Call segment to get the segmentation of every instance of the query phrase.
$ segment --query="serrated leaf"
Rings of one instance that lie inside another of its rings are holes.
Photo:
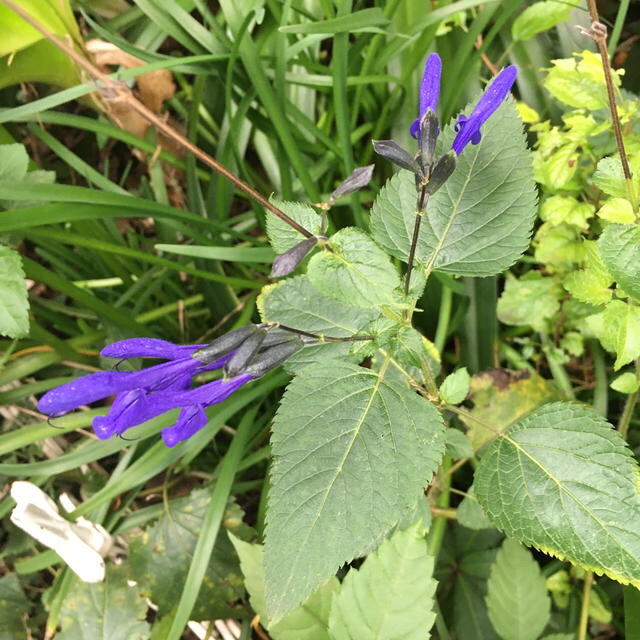
[[[271,286],[265,287],[258,301],[258,305],[263,320],[275,322],[300,330],[335,337],[348,337],[359,333],[380,315],[376,310],[355,307],[346,303],[326,298],[311,284],[307,276],[297,276]],[[348,355],[351,347],[350,342],[327,342],[308,346],[288,359],[285,366],[290,371],[295,372],[321,359],[339,358]]]
[[[429,554],[426,540],[415,526],[403,531],[399,531],[383,542],[373,554],[369,555],[359,570],[351,569],[343,581],[340,591],[334,599],[329,622],[329,628],[334,640],[423,640],[429,636],[429,631],[435,619],[432,609],[436,584],[432,577],[434,562]]]
[[[486,599],[490,621],[503,640],[536,640],[545,627],[550,617],[550,601],[544,579],[537,564],[529,551],[525,549],[516,540],[506,539],[498,552],[490,574]]]
[[[458,506],[456,510],[457,520],[459,524],[473,530],[479,530],[491,528],[491,523],[484,512],[475,495],[473,486],[471,486],[467,492],[467,495]]]
[[[471,399],[474,405],[468,416],[463,416],[462,420],[469,429],[468,435],[476,451],[496,435],[495,431],[503,431],[516,422],[519,418],[542,404],[559,400],[563,397],[554,385],[536,374],[526,371],[518,372],[496,369],[475,375],[471,379]],[[494,431],[483,427],[483,423],[489,423]]]
[[[545,277],[538,271],[531,271],[519,279],[508,273],[505,284],[505,288],[498,301],[497,310],[498,319],[505,324],[516,326],[530,326],[538,332],[547,329],[548,320],[556,314],[560,308],[559,299],[562,290],[552,278]]]
[[[513,40],[525,41],[537,34],[552,28],[569,18],[573,3],[561,3],[551,0],[537,2],[525,9],[515,20],[512,25],[511,30]]]
[[[494,441],[476,469],[474,485],[477,498],[491,521],[509,536],[545,552],[626,584],[640,585],[640,496],[638,492],[638,469],[631,452],[622,438],[601,416],[583,405],[561,402],[543,406],[521,419],[502,437]]]
[[[288,386],[272,427],[273,461],[265,543],[265,569],[269,615],[276,620],[293,609],[341,566],[371,548],[410,510],[437,468],[444,446],[442,417],[435,407],[399,381],[384,378],[374,371],[337,361],[307,366]]]
[[[483,127],[482,139],[478,145],[469,145],[459,157],[457,169],[442,188],[430,198],[422,224],[415,256],[422,264],[457,275],[486,276],[497,274],[512,264],[528,248],[533,221],[537,213],[535,189],[530,156],[514,102],[508,101],[499,108]],[[387,182],[374,203],[371,215],[372,232],[375,240],[390,253],[407,262],[415,220],[416,190],[412,174],[402,171]],[[441,133],[441,150],[447,150],[451,146],[455,133],[451,122]],[[470,105],[464,112],[469,115]]]
[[[615,353],[617,357],[613,367],[615,371],[640,356],[640,307],[631,306],[619,300],[613,300],[608,303],[603,312],[588,317],[586,321],[588,326],[600,341],[603,347],[608,351]]]
[[[593,241],[584,241],[584,269],[570,272],[563,281],[564,288],[580,301],[595,305],[605,304],[612,298],[612,292],[609,288],[613,282],[613,278],[603,263],[596,245]]]
[[[0,307],[0,334],[15,338],[25,337],[29,332],[29,320],[28,313],[29,307],[25,277],[20,256],[17,252],[7,247],[0,245],[0,291],[2,291],[2,303]]]
[[[380,304],[387,305],[396,305],[393,294],[394,290],[400,286],[399,274],[386,253],[363,231],[353,228],[345,228],[333,235],[328,242],[332,250],[316,253],[310,260],[307,272],[311,283],[324,295],[330,298],[365,308]]]
[[[270,637],[276,640],[331,640],[328,629],[328,622],[333,598],[340,588],[340,582],[333,576],[304,603],[274,624],[270,624],[266,613],[265,588],[263,560],[263,545],[247,543],[229,533],[229,536],[240,559],[241,568],[245,579],[245,585],[250,597],[250,603],[254,610],[260,617],[260,623],[269,631]]]
[[[110,565],[107,568],[105,583],[87,584],[77,580],[73,588],[64,600],[60,614],[60,623],[63,631],[55,636],[60,640],[141,640],[150,636],[150,626],[145,620],[148,606],[136,587],[127,585],[127,565],[116,566]]]
[[[598,249],[603,262],[609,272],[616,280],[626,293],[640,300],[640,230],[636,224],[628,225],[610,224],[603,232],[597,242]]]
[[[467,368],[463,367],[448,375],[440,386],[439,391],[441,399],[444,403],[453,405],[461,403],[466,397],[469,391],[470,379]]]
[[[583,229],[588,225],[588,219],[594,215],[595,208],[593,204],[579,201],[572,196],[564,195],[553,195],[545,200],[540,207],[540,218],[544,221],[556,226],[563,223]]]
[[[18,579],[15,574],[10,573],[0,578],[0,637],[3,640],[23,640],[25,637],[25,626],[23,618],[26,618],[31,607],[29,600],[24,595]]]
[[[275,215],[266,211],[266,224],[268,239],[276,254],[282,254],[306,238],[301,234]],[[275,198],[271,198],[271,202],[296,222],[315,235],[320,233],[321,217],[310,205],[298,202],[281,201]]]
[[[192,554],[197,542],[203,518],[211,495],[210,490],[193,490],[188,496],[170,501],[168,509],[156,523],[130,539],[129,562],[131,577],[137,581],[141,592],[157,605],[160,615],[165,615],[173,612],[177,604],[176,594],[180,593],[184,585]],[[226,535],[219,535],[191,617],[197,621],[232,615],[237,609],[228,604],[241,598],[243,593],[242,579],[236,556]],[[223,520],[230,530],[240,531],[242,526],[242,511],[231,502]]]
[[[434,377],[440,374],[440,355],[434,344],[412,327],[405,326],[400,328],[391,342],[391,348],[393,356],[400,364],[408,369],[417,379],[422,379],[422,358],[424,357]]]
[[[448,428],[445,432],[445,440],[446,454],[455,459],[469,458],[473,456],[473,448],[469,439],[465,433],[454,428]]]
[[[628,196],[624,174],[620,158],[616,156],[604,157],[599,161],[595,172],[592,177],[593,183],[606,194],[618,198],[625,198]],[[638,178],[634,177],[634,182],[637,189],[638,184]]]

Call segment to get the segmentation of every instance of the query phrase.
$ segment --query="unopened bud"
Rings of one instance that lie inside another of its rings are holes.
[[[426,185],[426,192],[432,195],[448,180],[455,170],[457,163],[455,151],[451,150],[440,157],[433,169],[429,180]]]
[[[272,265],[271,277],[281,277],[290,274],[299,264],[304,258],[316,245],[319,237],[313,236],[302,241],[276,257]]]
[[[230,378],[245,372],[247,366],[254,358],[259,351],[267,335],[267,329],[257,329],[240,344],[235,352],[225,364],[223,368],[224,377]]]
[[[243,372],[251,375],[255,378],[263,377],[269,371],[277,367],[298,351],[305,345],[299,336],[290,336],[287,341],[269,348],[258,354],[249,365],[245,368]]]
[[[420,120],[420,134],[419,138],[420,144],[420,153],[422,166],[426,169],[433,164],[435,155],[436,144],[439,132],[439,122],[437,116],[431,108],[428,108]]]
[[[374,164],[356,168],[349,177],[344,180],[333,192],[330,197],[329,203],[331,204],[340,197],[350,194],[366,186],[370,181],[372,176]]]
[[[417,160],[407,151],[399,145],[393,140],[373,140],[374,152],[386,158],[395,164],[416,174],[423,176],[423,172]]]
[[[229,332],[213,341],[213,342],[194,352],[191,356],[207,364],[209,364],[230,353],[234,350],[259,328],[255,325],[251,324]]]

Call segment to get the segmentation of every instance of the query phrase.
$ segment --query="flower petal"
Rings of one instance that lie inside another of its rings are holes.
[[[480,141],[481,136],[480,129],[483,124],[500,105],[509,93],[517,75],[517,66],[511,65],[503,69],[500,73],[491,83],[476,105],[468,119],[464,120],[460,117],[456,125],[457,134],[453,143],[452,148],[458,156],[469,142],[476,144]]]
[[[421,84],[420,97],[420,118],[430,107],[435,113],[439,95],[440,81],[442,65],[441,59],[437,53],[431,53],[427,60]]]
[[[164,340],[143,337],[123,340],[107,345],[101,352],[101,356],[123,359],[138,357],[152,357],[173,360],[189,356],[194,352],[202,348],[202,345],[177,345]]]
[[[172,447],[181,442],[189,438],[206,425],[208,419],[203,409],[202,405],[191,405],[191,406],[183,408],[176,423],[173,426],[162,429],[162,437],[165,443],[168,447]]]
[[[168,392],[163,394],[163,402],[169,403],[173,406],[180,406],[184,407],[197,404],[206,407],[223,401],[243,385],[251,380],[254,376],[247,374],[242,374],[233,378],[226,380],[221,378],[191,390],[180,392]]]

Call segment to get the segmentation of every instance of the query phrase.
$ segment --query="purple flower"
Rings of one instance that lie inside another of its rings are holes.
[[[451,147],[458,157],[468,143],[477,144],[481,138],[480,128],[484,123],[498,108],[509,93],[517,75],[517,66],[511,65],[502,70],[494,79],[484,93],[468,118],[461,114],[455,126],[457,134]]]
[[[116,398],[106,415],[94,417],[92,425],[99,439],[106,439],[115,434],[120,435],[129,428],[176,408],[182,408],[176,423],[162,430],[162,436],[166,444],[171,447],[193,435],[207,423],[206,408],[224,400],[246,383],[262,376],[280,364],[303,346],[301,338],[276,332],[268,333],[262,326],[250,325],[228,333],[209,345],[176,345],[163,340],[148,338],[137,338],[113,343],[102,350],[101,355],[114,358],[149,357],[162,358],[168,361],[139,371],[100,371],[77,379],[45,393],[39,400],[38,409],[49,416],[58,416],[79,407],[116,394]],[[224,368],[224,377],[191,389],[192,379],[199,372]]]
[[[441,59],[437,53],[433,53],[428,56],[421,84],[420,95],[420,107],[419,116],[412,124],[410,128],[410,133],[414,139],[419,139],[420,121],[429,108],[435,113],[439,94],[440,80],[442,65]]]
[[[163,358],[169,361],[138,371],[101,371],[77,379],[45,393],[40,399],[38,405],[39,410],[50,416],[61,415],[79,407],[116,394],[114,402],[105,416],[96,416],[93,421],[93,427],[99,438],[106,439],[115,434],[121,435],[125,430],[177,407],[184,407],[175,426],[163,430],[163,438],[172,442],[171,447],[184,438],[176,438],[176,434],[189,433],[188,437],[205,424],[202,420],[203,411],[194,411],[190,404],[196,404],[188,392],[193,376],[202,371],[220,369],[232,356],[233,352],[225,354],[212,362],[206,363],[193,357],[193,353],[202,349],[202,345],[175,345],[167,341],[149,338],[135,338],[114,343],[104,348],[100,355],[124,359],[132,357],[150,357]],[[199,395],[197,404],[202,408],[223,400],[251,378],[237,376],[243,380],[238,385],[235,378],[226,382],[219,380],[199,388],[209,390],[210,396]],[[218,385],[212,389],[211,384]]]

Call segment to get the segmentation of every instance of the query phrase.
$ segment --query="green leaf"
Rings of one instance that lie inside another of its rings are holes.
[[[594,215],[595,208],[594,205],[588,202],[582,202],[571,196],[565,195],[553,195],[545,200],[540,208],[540,218],[554,226],[564,223],[582,229],[588,226],[588,219]]]
[[[422,379],[422,358],[424,357],[433,375],[436,376],[440,374],[440,355],[434,344],[412,327],[404,326],[397,330],[395,337],[391,341],[391,347],[393,356],[400,364],[406,368],[418,379]],[[381,321],[387,320],[383,315]]]
[[[511,265],[529,246],[531,230],[537,211],[531,159],[514,102],[508,101],[500,107],[484,126],[481,143],[467,147],[458,159],[458,166],[449,180],[429,201],[423,220],[415,257],[427,267],[458,275],[487,276],[499,273]],[[416,190],[413,175],[402,170],[387,182],[374,203],[371,214],[373,238],[392,255],[407,262],[415,220]],[[441,133],[441,149],[446,151],[451,146],[455,133],[452,121]],[[469,115],[470,104],[464,112]]]
[[[552,28],[569,18],[572,6],[578,2],[561,3],[554,0],[545,0],[547,1],[537,2],[525,9],[516,19],[512,24],[511,31],[513,40],[525,41],[537,34]]]
[[[563,282],[564,288],[580,301],[595,305],[605,304],[611,300],[613,293],[609,288],[613,282],[613,278],[603,263],[596,245],[593,241],[584,241],[584,269],[571,271],[565,278]]]
[[[612,198],[606,201],[601,208],[597,211],[597,215],[601,218],[610,222],[621,224],[632,224],[635,220],[635,215],[630,202],[625,198],[620,197],[616,198]]]
[[[230,262],[242,262],[269,263],[273,261],[275,255],[272,249],[268,247],[238,247],[210,246],[170,244],[154,244],[155,250],[175,254],[197,257],[205,259],[229,261]]]
[[[508,273],[504,290],[498,301],[497,310],[498,319],[505,324],[517,326],[530,326],[537,331],[547,330],[548,320],[556,314],[560,308],[559,299],[562,290],[552,278],[545,277],[538,271],[531,271],[518,279]]]
[[[542,406],[521,420],[504,435],[493,443],[476,470],[474,484],[477,498],[491,521],[509,536],[545,552],[626,584],[640,585],[640,497],[637,484],[638,468],[631,452],[622,438],[601,416],[585,406],[562,402]]]
[[[473,485],[467,490],[467,495],[458,506],[456,510],[457,520],[459,524],[473,530],[479,530],[491,528],[491,523],[484,512],[475,495]]]
[[[426,638],[436,616],[432,611],[436,584],[432,577],[434,562],[428,551],[427,542],[416,526],[403,531],[399,531],[383,542],[373,554],[369,555],[359,570],[351,569],[343,581],[340,591],[334,599],[329,622],[330,633],[335,640],[360,640],[364,638],[383,640],[422,640]]]
[[[575,640],[575,634],[569,633],[557,633],[543,636],[541,640]]]
[[[0,146],[0,181],[5,182],[22,182],[27,172],[29,158],[27,152],[22,144],[8,144]]]
[[[503,640],[536,640],[545,627],[549,619],[551,602],[547,592],[545,581],[536,562],[529,551],[524,548],[515,540],[506,539],[498,552],[490,574],[486,600],[490,619],[494,627]]]
[[[586,50],[572,58],[552,60],[553,65],[544,82],[544,86],[557,98],[568,105],[579,108],[584,108],[590,111],[609,107],[603,67],[599,56],[590,51]],[[612,73],[615,84],[620,85],[619,75],[615,71]],[[576,57],[582,58],[579,62]]]
[[[281,254],[300,242],[304,240],[304,236],[278,217],[267,211],[266,216],[266,225],[268,238],[276,254]],[[281,201],[275,198],[271,198],[271,202],[296,222],[313,234],[320,234],[321,218],[310,205],[298,202]]]
[[[87,584],[76,580],[74,586],[68,596],[64,600],[60,614],[60,623],[63,631],[55,636],[60,640],[129,640],[149,637],[150,631],[149,625],[145,620],[148,606],[136,587],[127,585],[127,565],[115,566],[108,564],[105,583]]]
[[[25,637],[25,625],[23,619],[27,617],[31,606],[29,601],[25,596],[22,590],[18,579],[15,574],[10,573],[0,578],[0,637],[3,640],[23,640]]]
[[[365,9],[334,18],[330,19],[280,27],[279,31],[285,33],[320,34],[329,34],[363,32],[371,31],[380,32],[376,27],[381,27],[389,24],[389,20],[385,18],[381,8],[376,7]]]
[[[446,454],[455,459],[469,458],[473,456],[473,447],[467,435],[455,428],[448,428],[445,432],[445,438]]]
[[[603,232],[597,242],[599,252],[603,262],[609,272],[615,279],[626,293],[640,300],[640,228],[635,224],[628,225],[610,224]]]
[[[466,397],[469,391],[470,379],[467,369],[463,367],[448,375],[440,386],[439,391],[441,399],[444,403],[453,405],[461,403]]]
[[[132,578],[138,582],[140,591],[158,606],[160,615],[172,614],[177,604],[177,595],[182,591],[193,551],[198,540],[199,532],[211,495],[210,490],[193,490],[188,496],[170,501],[167,509],[158,521],[143,532],[132,537],[129,549],[129,563]],[[242,597],[243,590],[239,567],[232,547],[226,535],[220,535],[217,541],[192,614],[192,619],[201,620],[233,615],[234,608],[229,604]],[[242,512],[231,502],[223,520],[228,529],[242,531]]]
[[[526,371],[516,372],[496,369],[475,375],[471,379],[471,399],[474,405],[468,416],[463,416],[462,419],[469,429],[468,435],[476,451],[496,435],[496,431],[502,432],[524,415],[543,404],[559,400],[563,397],[554,385],[536,374]],[[494,430],[487,429],[484,424],[489,424]]]
[[[639,389],[640,384],[635,374],[631,372],[625,372],[613,380],[610,384],[611,388],[621,393],[628,394],[634,393]]]
[[[350,337],[360,332],[380,314],[374,310],[358,308],[351,305],[326,298],[311,284],[307,276],[295,276],[264,288],[258,300],[258,306],[263,320],[275,322],[297,329],[333,337]],[[348,354],[351,347],[350,342],[325,342],[315,345],[309,345],[287,360],[285,367],[290,371],[296,371],[321,359],[339,358]]]
[[[613,300],[607,304],[603,312],[589,316],[586,320],[588,326],[600,341],[603,347],[608,351],[615,353],[617,357],[613,367],[615,371],[640,356],[640,307],[632,306],[619,300]]]
[[[616,198],[627,198],[628,194],[626,186],[626,182],[620,158],[616,156],[611,156],[600,159],[592,178],[594,184],[605,193]],[[634,180],[637,189],[638,184],[637,176]]]
[[[538,230],[534,239],[535,257],[536,261],[545,265],[545,269],[550,273],[557,271],[566,271],[571,269],[584,258],[584,246],[582,236],[578,229],[563,223],[556,227],[544,222]]]
[[[288,386],[272,427],[273,462],[265,545],[265,572],[267,583],[267,603],[270,617],[277,620],[300,603],[343,564],[364,553],[379,541],[415,504],[438,465],[444,446],[442,417],[434,406],[395,378],[391,381],[374,371],[337,361],[307,366]]]
[[[398,306],[393,297],[393,291],[400,286],[400,279],[397,271],[390,261],[389,256],[363,231],[353,228],[344,228],[330,238],[329,243],[332,250],[316,253],[309,262],[308,275],[311,282],[321,293],[328,297],[357,306],[366,308],[380,304]]]
[[[22,265],[20,254],[10,248],[0,245],[0,291],[2,291],[2,303],[0,307],[0,334],[15,338],[25,337],[29,332],[29,306],[25,276]]]
[[[333,597],[339,590],[340,584],[336,577],[332,576],[328,582],[321,587],[304,603],[286,615],[278,622],[270,625],[267,614],[265,596],[265,586],[263,562],[263,545],[247,543],[229,533],[229,536],[240,559],[240,564],[245,580],[245,586],[249,594],[251,606],[260,617],[260,623],[268,630],[271,637],[275,640],[298,640],[302,637],[306,640],[332,640],[329,634],[328,627],[329,616]]]

